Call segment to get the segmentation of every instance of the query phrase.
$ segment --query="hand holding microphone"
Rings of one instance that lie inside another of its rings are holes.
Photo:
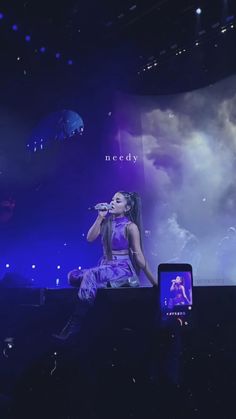
[[[109,204],[105,202],[106,203],[99,203],[92,207],[87,208],[90,210],[98,210],[99,215],[103,217],[104,219],[107,214],[109,210],[113,209],[113,208],[112,204]]]
[[[112,204],[104,203],[97,203],[99,204],[95,205],[94,209],[96,210],[103,211],[107,211],[113,208]]]
[[[112,208],[111,204],[105,203],[100,203],[96,205],[95,204],[95,209],[98,210],[98,214],[102,217],[105,218],[110,209],[112,209]]]

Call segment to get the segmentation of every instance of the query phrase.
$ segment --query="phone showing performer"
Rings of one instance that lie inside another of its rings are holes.
[[[158,268],[159,301],[162,321],[175,320],[182,326],[189,326],[191,323],[193,304],[193,283],[192,266],[189,264],[160,264]]]

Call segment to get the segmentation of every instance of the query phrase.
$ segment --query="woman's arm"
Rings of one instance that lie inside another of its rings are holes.
[[[170,288],[170,291],[174,291],[175,289],[175,281],[174,283],[172,279],[172,284]]]
[[[140,239],[140,235],[139,230],[136,224],[132,223],[128,225],[128,235],[129,233],[131,251],[134,255],[136,261],[138,265],[143,271],[148,279],[152,284],[153,285],[157,285],[157,281],[152,274],[145,259],[141,248]]]
[[[87,241],[91,242],[95,240],[99,235],[101,231],[101,224],[105,217],[99,212],[99,213],[94,223],[89,230],[87,234]]]

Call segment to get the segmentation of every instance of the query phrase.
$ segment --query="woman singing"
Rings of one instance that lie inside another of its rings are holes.
[[[103,256],[100,260],[98,266],[88,269],[81,270],[77,269],[72,270],[68,275],[69,284],[79,288],[78,295],[80,302],[83,302],[85,306],[91,305],[95,300],[97,289],[109,287],[116,288],[123,286],[139,287],[139,274],[142,269],[153,286],[157,285],[156,280],[150,271],[142,251],[141,228],[141,201],[140,197],[137,193],[120,191],[113,196],[110,210],[99,211],[96,220],[87,233],[87,241],[92,242],[101,234],[103,249]],[[67,339],[68,329],[68,324],[58,336],[62,339]]]

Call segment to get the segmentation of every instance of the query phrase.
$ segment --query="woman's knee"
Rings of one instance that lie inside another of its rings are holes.
[[[70,271],[67,275],[68,284],[71,285],[71,283],[73,280],[73,271]]]
[[[80,271],[76,269],[75,269],[71,271],[70,271],[67,276],[68,282],[69,285],[77,287],[80,286],[82,276]]]

